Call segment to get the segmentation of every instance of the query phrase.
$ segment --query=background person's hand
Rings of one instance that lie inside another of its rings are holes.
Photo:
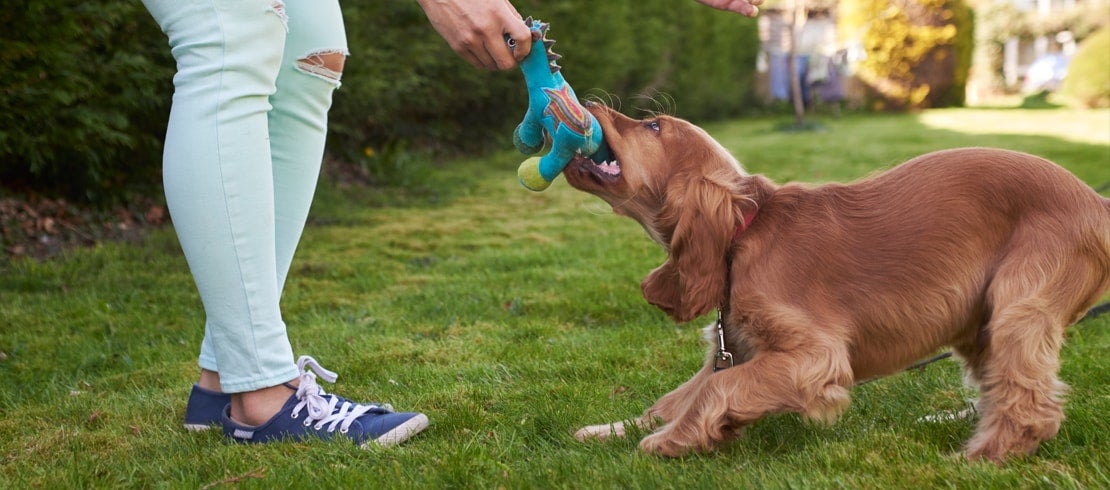
[[[505,70],[513,67],[528,54],[531,48],[531,35],[521,16],[508,0],[418,0],[431,24],[455,52],[476,67],[492,70]],[[516,43],[516,50],[510,50],[504,37],[507,33]]]
[[[734,12],[750,17],[755,17],[759,11],[757,5],[763,4],[763,0],[697,0],[698,2],[710,7],[722,10]]]

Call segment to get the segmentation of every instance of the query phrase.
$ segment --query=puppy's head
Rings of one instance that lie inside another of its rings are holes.
[[[598,120],[602,127],[610,154],[607,162],[595,162],[588,158],[577,157],[563,170],[568,183],[575,188],[595,195],[609,203],[617,214],[627,216],[641,223],[652,237],[664,246],[668,245],[670,230],[659,229],[660,219],[667,195],[690,181],[702,177],[714,177],[732,180],[743,172],[736,160],[702,129],[684,120],[668,116],[659,116],[640,120],[632,119],[602,104],[587,102],[587,108]]]
[[[610,154],[607,162],[598,162],[582,157],[574,158],[563,172],[570,186],[600,197],[613,207],[615,213],[627,216],[639,222],[651,237],[669,251],[669,259],[644,280],[642,287],[646,298],[679,321],[690,320],[718,306],[725,296],[726,258],[736,228],[743,220],[741,187],[744,173],[734,158],[702,129],[684,120],[668,116],[634,120],[600,104],[590,103],[587,108],[600,122]]]

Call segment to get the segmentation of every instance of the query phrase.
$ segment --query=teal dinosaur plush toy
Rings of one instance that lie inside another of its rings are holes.
[[[551,139],[551,148],[547,154],[525,160],[518,169],[518,176],[523,186],[534,191],[541,191],[547,188],[576,154],[592,158],[596,161],[603,161],[605,152],[602,128],[594,116],[580,104],[572,88],[564,79],[556,62],[562,57],[549,49],[555,42],[546,37],[549,24],[529,18],[524,21],[531,30],[532,49],[520,64],[525,80],[529,97],[528,109],[523,119],[514,132],[514,144],[521,153],[531,156],[544,148],[545,136]],[[516,46],[510,38],[510,47]]]

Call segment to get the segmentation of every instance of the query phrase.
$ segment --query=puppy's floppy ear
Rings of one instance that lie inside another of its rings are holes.
[[[727,293],[727,258],[737,223],[737,210],[733,203],[732,193],[727,185],[704,176],[698,176],[683,184],[680,178],[667,189],[664,206],[658,220],[665,229],[673,229],[667,261],[651,273],[642,283],[642,291],[648,301],[662,309],[677,322],[685,322],[707,313],[721,304]]]

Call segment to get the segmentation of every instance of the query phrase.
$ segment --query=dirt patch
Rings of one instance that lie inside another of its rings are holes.
[[[131,241],[139,239],[149,228],[159,226],[167,222],[168,215],[163,205],[152,200],[141,200],[132,204],[111,209],[92,209],[79,206],[62,199],[32,195],[0,197],[0,261],[28,257],[42,260],[58,256],[71,248],[92,246],[107,241]]]
[[[13,259],[27,257],[44,260],[59,256],[68,250],[114,241],[137,241],[152,228],[170,224],[169,215],[163,201],[148,197],[139,198],[125,206],[103,209],[73,203],[65,199],[44,197],[33,192],[3,189],[0,192],[0,263]],[[329,158],[325,160],[320,180],[343,189],[370,189],[373,180],[365,167]]]

